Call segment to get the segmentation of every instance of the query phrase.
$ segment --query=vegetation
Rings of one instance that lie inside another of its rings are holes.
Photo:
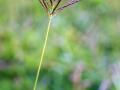
[[[75,5],[71,8],[67,8],[61,13],[54,18],[51,27],[51,31],[49,35],[47,46],[41,71],[40,76],[37,87],[37,90],[120,90],[120,60],[119,62],[120,56],[120,39],[119,41],[120,35],[120,15],[119,8],[120,10],[119,0],[113,0],[115,1],[110,0],[104,1],[106,0],[81,0],[81,2]],[[31,0],[0,0],[0,90],[32,90],[40,58],[40,53],[41,53],[48,20],[47,15],[37,0],[29,1]]]

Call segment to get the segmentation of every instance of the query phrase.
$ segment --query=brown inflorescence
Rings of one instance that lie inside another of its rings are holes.
[[[52,16],[61,11],[65,8],[70,6],[80,1],[81,0],[67,0],[63,5],[59,5],[64,1],[62,0],[39,0],[40,4],[41,4],[48,14],[48,15],[52,15]]]

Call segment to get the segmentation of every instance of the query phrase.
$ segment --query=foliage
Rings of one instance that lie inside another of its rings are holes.
[[[119,76],[116,81],[115,77],[120,75],[115,72],[120,72],[118,68],[113,68],[119,66],[120,60],[119,62],[120,54],[120,39],[119,41],[120,35],[120,15],[119,8],[120,10],[119,0],[113,0],[115,1],[110,0],[104,1],[106,0],[82,0],[81,2],[75,5],[71,8],[65,9],[65,11],[58,15],[53,18],[51,30],[49,37],[48,43],[41,72],[39,81],[38,90],[102,90],[102,84],[106,85],[109,89],[106,90],[120,90]],[[38,65],[42,48],[45,32],[47,24],[47,16],[42,8],[39,4],[38,0],[29,1],[31,0],[0,0],[0,90],[30,90],[33,86]]]

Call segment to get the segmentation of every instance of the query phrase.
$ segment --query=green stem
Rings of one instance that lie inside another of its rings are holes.
[[[42,51],[40,59],[40,61],[37,73],[34,85],[33,90],[36,90],[37,84],[39,77],[40,72],[42,64],[45,51],[48,39],[48,37],[50,29],[52,17],[51,15],[49,18],[49,21],[46,34],[45,37],[45,39]]]

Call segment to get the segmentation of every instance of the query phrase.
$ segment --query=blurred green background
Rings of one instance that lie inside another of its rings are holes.
[[[40,74],[39,83],[38,81],[37,90],[120,90],[120,0],[82,0],[81,2],[69,8],[67,8],[61,13],[54,17],[52,21],[51,31],[49,35],[49,39],[47,44],[47,48],[45,54],[44,60]],[[0,90],[32,90],[40,58],[41,48],[42,50],[48,19],[46,13],[41,6],[37,0],[0,0]]]

